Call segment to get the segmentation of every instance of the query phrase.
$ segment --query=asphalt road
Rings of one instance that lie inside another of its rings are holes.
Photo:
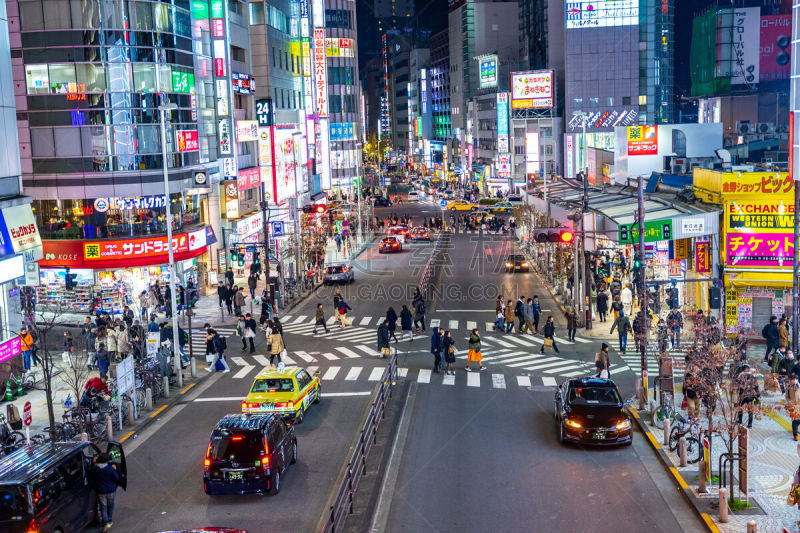
[[[502,259],[514,248],[511,239],[460,233],[452,236],[447,266],[436,300],[428,305],[429,328],[425,337],[397,343],[401,378],[419,383],[387,528],[392,531],[515,531],[584,530],[603,531],[686,531],[685,521],[677,522],[668,509],[678,504],[665,499],[665,489],[642,466],[641,454],[648,452],[640,434],[633,447],[607,450],[587,450],[557,446],[551,417],[553,386],[568,376],[588,374],[598,343],[580,338],[568,344],[559,309],[533,274],[503,272]],[[333,287],[324,287],[294,309],[282,320],[290,361],[320,372],[324,401],[310,409],[303,424],[297,426],[299,461],[288,469],[279,496],[209,497],[202,492],[202,462],[212,427],[224,414],[236,412],[259,368],[266,362],[264,340],[259,337],[255,355],[240,351],[241,343],[233,336],[228,341],[231,373],[213,376],[186,394],[186,401],[126,445],[130,473],[128,491],[117,495],[114,531],[156,531],[213,525],[246,528],[251,531],[313,531],[331,493],[375,384],[386,362],[375,352],[376,328],[390,304],[398,313],[403,303],[409,304],[432,245],[415,242],[399,254],[381,255],[374,246],[354,262],[356,282],[340,288],[351,308],[352,326],[343,329],[331,324],[329,333],[311,334],[316,303],[323,303],[328,318],[332,313]],[[508,299],[539,294],[544,314],[556,316],[559,353],[540,354],[541,338],[491,333],[496,296]],[[452,331],[460,352],[456,377],[431,374],[432,357],[428,352],[431,322]],[[474,326],[483,333],[486,372],[463,371],[466,339]],[[436,205],[424,204],[377,209],[378,216],[408,213],[418,219],[441,213]],[[622,362],[611,370],[627,397],[633,393],[633,374]],[[195,350],[202,349],[202,340],[196,339]]]

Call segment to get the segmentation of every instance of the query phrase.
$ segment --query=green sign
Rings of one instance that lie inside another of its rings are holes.
[[[211,18],[217,19],[224,18],[224,2],[221,0],[211,0]]]
[[[650,243],[659,241],[672,240],[672,219],[661,219],[663,220],[645,221],[644,225],[645,233],[645,242]],[[623,224],[618,227],[618,239],[620,244],[634,244],[639,242],[638,223],[631,224]]]
[[[192,18],[195,19],[200,20],[200,19],[204,20],[208,19],[208,15],[209,11],[207,1],[203,0],[192,0],[191,6]]]
[[[194,92],[195,82],[193,73],[172,70],[172,92],[189,94]]]

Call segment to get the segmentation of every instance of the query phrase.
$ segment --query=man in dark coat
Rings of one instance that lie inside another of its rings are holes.
[[[390,348],[390,338],[389,325],[388,320],[384,320],[379,326],[377,330],[377,349],[379,353],[381,353],[382,358],[386,358],[386,354],[382,351]]]
[[[433,373],[439,373],[439,368],[441,365],[441,359],[443,343],[442,335],[441,335],[439,327],[433,327],[433,333],[431,337],[431,352],[434,356],[434,362]]]
[[[777,351],[779,344],[779,333],[777,317],[773,315],[770,319],[770,322],[762,329],[762,335],[766,340],[766,350],[764,358],[764,362],[771,365],[771,353]]]

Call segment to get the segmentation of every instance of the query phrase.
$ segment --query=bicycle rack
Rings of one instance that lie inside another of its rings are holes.
[[[720,455],[718,462],[719,474],[719,488],[728,487],[727,480],[727,468],[729,463],[734,462],[740,462],[744,458],[742,454],[736,453],[724,453]],[[733,480],[731,480],[731,485],[733,484]]]

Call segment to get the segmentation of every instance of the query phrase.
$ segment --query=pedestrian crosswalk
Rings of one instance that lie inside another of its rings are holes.
[[[287,315],[283,320],[283,329],[285,333],[336,339],[340,341],[357,342],[374,341],[376,337],[376,329],[385,317],[379,316],[375,317],[369,316],[359,318],[347,317],[354,324],[343,328],[335,324],[332,317],[328,319],[328,330],[318,329],[318,333],[314,334],[314,321],[306,315]],[[431,318],[428,324],[428,333],[435,327],[443,327],[453,332],[463,331],[465,335],[475,329],[479,329],[477,321]],[[513,343],[518,340],[524,344],[542,344],[542,337],[512,333],[499,335],[497,343],[503,346],[507,346],[502,339],[510,339]],[[557,345],[590,344],[595,341],[577,337],[571,341],[555,335],[554,339]],[[494,322],[485,321],[484,326],[484,332],[494,334]],[[398,327],[396,334],[399,338],[401,332]],[[487,336],[482,339],[487,341]]]
[[[628,352],[619,355],[630,370],[634,372],[637,376],[641,376],[641,353],[635,350],[635,346],[629,346]],[[682,377],[685,369],[685,360],[686,350],[681,348],[673,348],[667,352],[673,359],[673,376],[676,378]],[[659,365],[658,361],[659,353],[654,345],[647,347],[647,371],[648,375],[651,379],[659,376]],[[614,370],[614,360],[612,356],[611,366],[612,374]]]

